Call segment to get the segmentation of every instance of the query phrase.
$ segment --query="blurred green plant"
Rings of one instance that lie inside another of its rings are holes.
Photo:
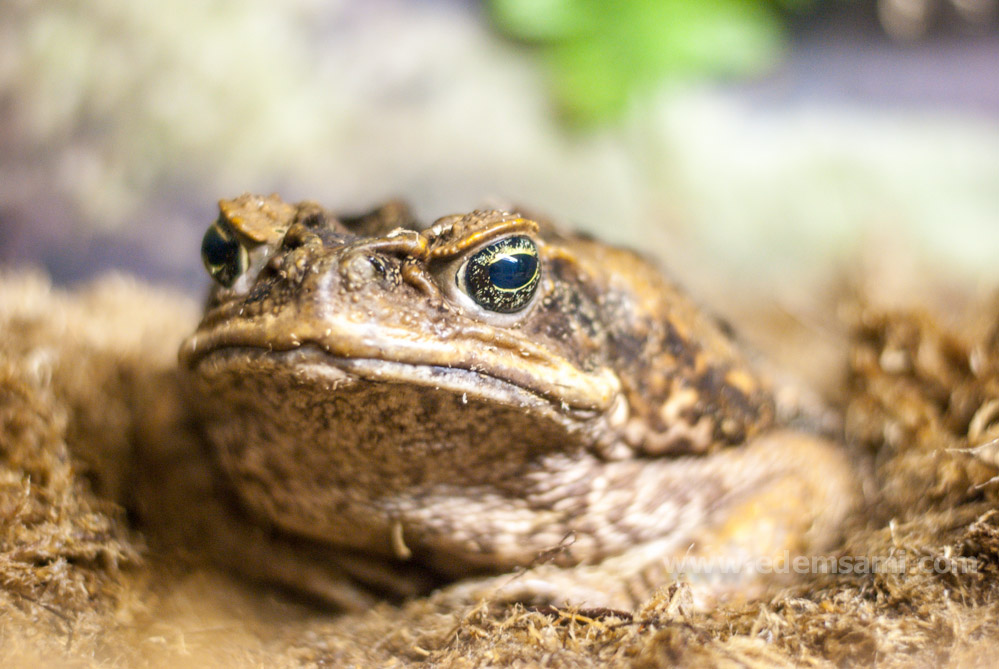
[[[810,0],[487,0],[493,21],[507,36],[536,46],[550,69],[552,97],[560,112],[573,124],[584,125],[610,120],[621,114],[634,97],[651,91],[664,80],[710,75],[744,75],[759,72],[774,64],[783,44],[780,9],[799,9],[813,4]]]

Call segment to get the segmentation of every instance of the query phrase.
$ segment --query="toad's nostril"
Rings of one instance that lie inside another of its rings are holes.
[[[308,238],[314,235],[302,223],[294,223],[288,230],[283,239],[282,244],[283,248],[291,250],[299,248],[305,244]]]

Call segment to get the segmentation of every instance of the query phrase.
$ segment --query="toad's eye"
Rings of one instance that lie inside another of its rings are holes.
[[[203,238],[201,249],[201,256],[206,269],[213,279],[225,287],[229,287],[246,271],[248,264],[248,256],[247,252],[228,223],[220,219],[208,228]]]
[[[521,310],[528,304],[535,293],[540,279],[540,267],[537,247],[529,237],[517,236],[495,242],[475,253],[458,273],[458,284],[476,303],[488,310],[500,313],[511,313]]]

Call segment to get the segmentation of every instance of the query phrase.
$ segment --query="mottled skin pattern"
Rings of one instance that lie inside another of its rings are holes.
[[[423,230],[398,203],[354,219],[336,218],[314,203],[287,204],[275,197],[246,196],[221,203],[221,222],[231,227],[248,252],[249,266],[230,287],[216,285],[202,323],[179,354],[206,434],[228,481],[250,516],[309,542],[335,568],[323,588],[302,585],[343,606],[363,606],[366,589],[406,595],[451,580],[546,563],[513,582],[476,578],[452,587],[456,596],[471,598],[489,593],[525,600],[628,606],[671,580],[662,558],[689,554],[770,556],[813,549],[828,541],[856,498],[848,467],[838,449],[821,438],[780,426],[773,393],[715,321],[706,316],[643,257],[511,213],[484,211],[444,218]],[[492,313],[463,294],[454,277],[468,258],[487,244],[514,235],[526,235],[536,243],[542,273],[537,292],[522,312]]]

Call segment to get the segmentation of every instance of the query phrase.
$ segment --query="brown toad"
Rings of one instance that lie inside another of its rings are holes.
[[[180,357],[205,432],[228,480],[250,516],[311,544],[309,555],[327,561],[332,584],[301,586],[345,606],[363,605],[366,590],[408,595],[450,580],[512,571],[543,559],[548,563],[505,585],[504,594],[517,598],[625,607],[674,577],[664,559],[683,555],[769,557],[809,550],[830,537],[856,498],[849,469],[841,451],[820,437],[782,425],[774,395],[714,319],[707,317],[648,261],[634,254],[509,212],[487,211],[444,217],[423,230],[399,204],[356,218],[336,218],[314,203],[286,204],[276,197],[244,196],[221,204],[221,215],[205,236],[202,257],[217,283],[200,327],[182,346]],[[481,595],[494,581],[479,579],[454,591]]]

